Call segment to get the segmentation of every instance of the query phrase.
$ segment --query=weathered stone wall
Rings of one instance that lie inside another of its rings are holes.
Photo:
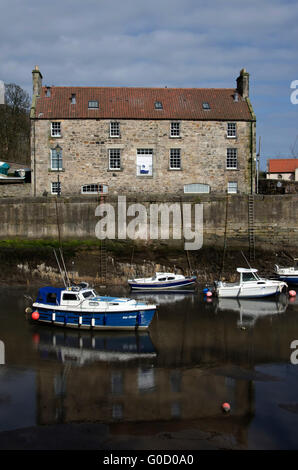
[[[32,122],[32,136],[31,140],[32,158],[32,195],[42,195],[45,191],[51,194],[51,182],[57,182],[57,171],[51,171],[50,150],[59,144],[63,154],[63,168],[59,175],[63,195],[79,195],[83,184],[103,183],[108,185],[110,193],[126,192],[154,192],[183,193],[184,184],[195,183],[209,184],[212,192],[226,193],[228,182],[238,182],[238,193],[249,193],[251,182],[251,147],[255,154],[255,123],[245,122],[237,122],[237,138],[227,138],[227,122],[213,121],[181,121],[181,136],[177,138],[170,137],[170,120],[120,120],[120,137],[114,138],[109,137],[110,120],[60,120],[62,136],[58,138],[52,138],[50,129],[51,121],[40,119]],[[137,149],[153,149],[153,176],[137,176],[136,159]],[[121,152],[121,170],[109,170],[108,154],[111,148],[119,148]],[[227,147],[238,148],[238,170],[226,170]],[[170,148],[181,148],[181,170],[169,170]]]
[[[7,184],[0,184],[0,198],[7,197],[9,198],[14,197],[27,197],[31,195],[31,184],[29,183],[11,183]]]
[[[95,210],[99,203],[98,198],[82,196],[69,198],[63,197],[57,198],[32,198],[22,199],[14,198],[2,200],[0,216],[0,238],[24,238],[39,239],[58,238],[58,232],[57,215],[62,239],[96,239],[95,230],[96,225],[100,218],[95,216]],[[170,204],[183,202],[202,203],[204,218],[203,224],[204,246],[222,246],[225,234],[228,246],[232,247],[241,246],[248,247],[248,196],[233,195],[225,196],[217,196],[205,195],[199,198],[187,196],[180,197],[176,195],[142,195],[136,194],[127,196],[127,208],[130,203],[137,202],[143,203],[149,215],[150,204],[166,202]],[[273,196],[257,195],[255,199],[255,219],[254,223],[256,242],[256,247],[268,249],[285,249],[298,247],[298,224],[297,211],[298,195],[287,195]],[[157,240],[156,242],[166,246],[184,247],[184,240],[170,240]],[[118,216],[118,200],[116,196],[108,195],[107,200],[115,209],[116,223]],[[148,240],[140,243],[153,243]],[[118,236],[116,229],[116,241]]]

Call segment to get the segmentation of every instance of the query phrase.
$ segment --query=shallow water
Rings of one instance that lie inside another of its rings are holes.
[[[298,424],[298,366],[291,363],[291,342],[298,338],[298,298],[289,300],[285,297],[263,301],[206,299],[199,293],[130,294],[124,289],[110,289],[108,294],[154,300],[159,306],[148,333],[92,333],[33,324],[26,319],[24,294],[36,294],[36,288],[2,288],[0,293],[0,448],[51,448],[152,449],[202,449],[225,448],[258,449],[298,449],[296,431]],[[221,404],[227,401],[231,407],[230,414],[222,413]]]

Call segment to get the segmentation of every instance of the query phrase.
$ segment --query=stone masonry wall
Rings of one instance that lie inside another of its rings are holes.
[[[59,198],[14,198],[2,200],[0,216],[0,238],[5,239],[25,238],[36,239],[58,239],[57,213],[58,214],[61,236],[63,240],[71,239],[96,240],[95,227],[100,218],[94,214],[99,202],[98,198],[85,196],[68,198],[63,196]],[[136,194],[127,196],[127,207],[132,203],[138,202],[144,204],[149,215],[150,205],[154,203],[166,203],[171,204],[185,202],[194,204],[203,203],[203,246],[223,246],[223,241],[226,233],[227,246],[231,247],[248,246],[248,196],[244,195],[215,196],[205,195],[200,198],[196,197],[172,195]],[[297,211],[298,195],[259,195],[255,198],[255,233],[256,247],[267,249],[298,249],[298,226]],[[184,240],[170,240],[158,240],[154,243],[183,248]],[[106,200],[115,208],[115,219],[118,220],[118,197],[109,195]],[[141,243],[152,244],[151,239]],[[118,236],[116,232],[116,241]]]
[[[237,122],[237,138],[227,138],[227,122],[213,121],[181,121],[181,138],[170,138],[170,121],[166,120],[119,120],[121,138],[109,138],[110,120],[59,120],[61,123],[62,137],[52,139],[50,129],[51,121],[40,119],[32,122],[32,195],[42,195],[45,191],[51,194],[51,182],[57,181],[57,171],[51,171],[50,156],[50,149],[59,144],[63,153],[63,168],[59,175],[63,195],[80,195],[82,184],[103,183],[108,185],[109,193],[128,192],[183,193],[183,185],[191,183],[202,183],[210,185],[212,194],[217,192],[226,193],[228,181],[237,182],[239,193],[249,193],[250,186],[251,122]],[[136,159],[137,149],[153,149],[153,176],[136,176]],[[110,148],[119,148],[121,152],[121,170],[109,170],[108,154]],[[226,155],[228,147],[238,148],[238,170],[226,170]],[[181,148],[181,170],[169,170],[170,148]],[[252,130],[255,134],[255,122]],[[255,148],[253,135],[253,153]]]

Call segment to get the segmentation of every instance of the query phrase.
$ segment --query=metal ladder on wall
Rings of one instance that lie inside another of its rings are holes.
[[[100,276],[103,286],[106,286],[107,280],[107,251],[106,238],[101,240],[100,249]],[[104,198],[101,194],[100,199],[100,204],[104,204]]]
[[[249,247],[249,258],[252,262],[255,258],[255,228],[254,221],[255,219],[254,214],[254,196],[255,195],[251,194],[248,197],[248,227]]]

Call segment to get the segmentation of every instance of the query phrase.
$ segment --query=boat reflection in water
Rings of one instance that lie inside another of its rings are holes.
[[[155,292],[145,291],[131,292],[130,297],[136,299],[142,299],[145,301],[155,302],[158,305],[165,304],[174,304],[178,302],[182,301],[186,299],[186,297],[194,299],[194,295],[196,294],[196,290],[187,289],[183,290],[179,289],[180,290],[163,291]]]
[[[249,299],[221,298],[217,299],[216,311],[233,311],[239,313],[240,317],[237,323],[238,326],[242,326],[253,327],[258,319],[262,317],[276,315],[285,313],[288,305],[288,299],[286,295],[282,294],[277,298],[269,300],[265,299]]]
[[[145,332],[105,333],[92,334],[88,332],[64,331],[54,331],[43,328],[34,333],[33,341],[38,344],[38,350],[43,359],[51,359],[72,365],[83,366],[95,362],[123,362],[144,359],[154,359],[157,355],[149,334]]]

